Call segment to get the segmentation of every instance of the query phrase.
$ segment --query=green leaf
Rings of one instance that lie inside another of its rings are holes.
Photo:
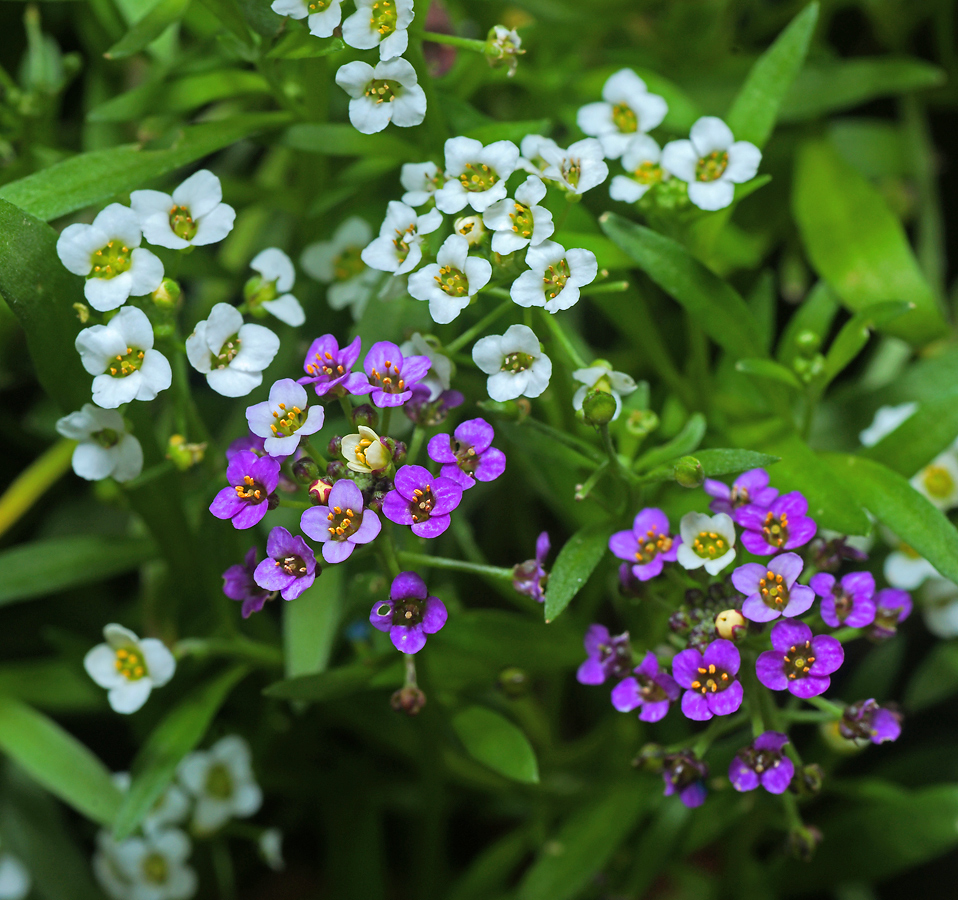
[[[538,765],[535,754],[523,732],[505,717],[485,707],[471,706],[453,716],[451,724],[459,739],[472,757],[507,778],[526,783],[539,783]]]
[[[395,653],[365,662],[348,665],[321,672],[297,676],[273,683],[263,691],[266,696],[292,701],[319,702],[327,701],[353,695],[367,688],[372,677],[385,666],[395,661]]]
[[[949,448],[958,437],[958,389],[953,389],[952,394],[928,400],[920,404],[913,414],[894,430],[873,446],[861,449],[860,454],[884,465],[906,478],[910,478],[939,454]]]
[[[750,358],[738,360],[735,365],[737,371],[764,379],[777,381],[797,390],[801,391],[803,388],[801,383],[792,371],[780,364],[768,359]]]
[[[287,32],[274,47],[266,54],[267,58],[299,59],[323,57],[343,49],[345,45],[341,38],[335,37],[321,39],[310,33],[306,27],[298,27]]]
[[[37,598],[81,585],[97,582],[134,569],[157,556],[156,545],[150,539],[99,535],[77,536],[47,539],[19,545],[0,552],[0,571],[4,572],[0,584],[0,605]]]
[[[402,162],[418,158],[420,151],[402,139],[386,133],[362,134],[350,125],[319,123],[300,123],[288,128],[283,137],[283,144],[298,150],[332,156],[367,156],[386,157],[392,159],[397,166]]]
[[[52,720],[17,700],[0,696],[0,749],[9,756],[38,783],[89,819],[104,825],[112,823],[120,805],[121,795],[113,783],[111,773],[90,750]]]
[[[753,357],[762,351],[763,343],[760,331],[742,297],[728,284],[704,266],[680,244],[656,232],[610,213],[604,213],[599,220],[604,231],[654,281],[684,307],[710,337],[737,358]]]
[[[612,270],[627,269],[634,267],[633,260],[609,239],[595,233],[583,232],[573,232],[565,230],[556,234],[552,239],[559,243],[564,247],[574,247],[588,250],[595,254],[599,268]]]
[[[191,0],[159,0],[143,17],[136,21],[127,33],[103,55],[108,59],[122,59],[142,50],[165,31],[169,26],[183,17]]]
[[[324,671],[327,665],[342,612],[343,592],[341,567],[329,566],[322,570],[322,574],[298,599],[284,606],[284,647],[286,674],[287,678]]]
[[[76,155],[19,180],[0,187],[0,198],[14,204],[40,219],[51,220],[94,204],[106,203],[119,195],[145,186],[146,182],[204,157],[235,142],[265,130],[277,128],[289,122],[291,117],[287,112],[245,113],[222,121],[180,127],[174,134],[170,144],[162,149],[147,149],[141,145],[131,144]]]
[[[547,118],[515,122],[496,122],[474,128],[465,132],[465,136],[477,140],[485,144],[501,140],[510,140],[518,145],[524,137],[530,134],[545,134],[551,129],[551,120]]]
[[[820,276],[827,280],[846,306],[855,312],[884,301],[904,301],[914,304],[915,309],[896,319],[882,330],[914,343],[923,344],[943,334],[946,328],[934,292],[922,274],[900,222],[893,214],[878,190],[844,161],[826,140],[807,141],[800,149],[797,160],[792,201],[794,215],[810,260]]]
[[[173,779],[177,766],[183,758],[199,744],[213,719],[234,686],[244,677],[248,670],[241,666],[228,669],[214,680],[202,685],[183,700],[160,722],[144,743],[131,766],[132,782],[125,794],[114,821],[114,838],[120,841],[130,836],[151,810]]]
[[[80,668],[58,658],[12,662],[0,666],[0,694],[14,697],[32,706],[55,712],[84,712],[103,709],[106,704],[104,692]]]
[[[904,694],[903,701],[908,712],[917,712],[932,706],[958,693],[958,641],[938,642],[922,660],[911,677]]]
[[[695,458],[701,463],[705,477],[715,477],[743,472],[756,468],[763,468],[774,464],[779,461],[778,457],[756,451],[733,449],[706,449],[695,452]],[[667,465],[655,468],[642,478],[644,482],[673,481],[678,458]]]
[[[823,386],[829,383],[854,360],[867,343],[873,329],[878,328],[910,311],[914,307],[910,303],[899,301],[889,301],[871,305],[856,313],[841,329],[826,353],[823,375]]]
[[[809,292],[796,311],[790,318],[780,339],[776,356],[779,362],[787,367],[791,366],[795,358],[800,355],[797,340],[799,335],[807,331],[817,335],[823,344],[840,305],[838,299],[826,282],[820,280]]]
[[[530,849],[531,839],[528,827],[523,827],[510,832],[487,847],[471,860],[468,867],[451,888],[448,900],[488,900],[499,895],[495,891],[504,888],[511,874],[519,865]]]
[[[707,420],[703,414],[696,412],[691,415],[679,433],[669,441],[653,448],[645,453],[634,462],[634,470],[642,472],[679,457],[687,455],[696,450],[704,437],[707,429]]]
[[[819,4],[815,1],[798,14],[754,65],[728,113],[726,120],[736,139],[749,141],[760,148],[764,146],[773,130],[778,110],[804,62],[818,18]]]
[[[552,568],[545,592],[544,616],[547,623],[551,622],[563,611],[585,583],[600,561],[605,551],[612,528],[605,523],[583,527],[568,540],[559,553]]]

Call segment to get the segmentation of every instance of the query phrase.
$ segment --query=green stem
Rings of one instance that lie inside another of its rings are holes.
[[[182,434],[195,442],[201,443],[210,441],[210,436],[204,420],[197,410],[189,384],[189,374],[185,352],[178,349],[172,355],[171,363],[175,403],[175,417],[177,426]],[[174,340],[179,341],[178,333]]]
[[[380,559],[384,569],[390,578],[394,578],[398,576],[402,570],[398,560],[396,550],[391,531],[388,528],[383,530],[381,539],[377,543],[377,548],[380,555]]]
[[[279,506],[289,508],[304,510],[310,508],[311,504],[306,502],[293,500],[285,497],[279,497]]]
[[[584,296],[590,296],[607,293],[618,293],[626,291],[630,286],[630,282],[626,281],[620,281],[610,282],[599,282],[580,288],[580,294]]]
[[[380,436],[387,436],[391,418],[392,407],[384,407],[381,412],[380,425],[379,432]]]
[[[834,720],[834,716],[830,713],[807,710],[784,710],[779,714],[787,721],[801,723],[819,723]]]
[[[709,727],[699,735],[692,747],[693,753],[700,758],[718,738],[739,728],[746,722],[746,715],[741,712],[727,717],[717,717]]]
[[[522,425],[530,427],[577,452],[584,464],[591,468],[602,460],[602,455],[592,446],[574,435],[563,432],[537,419],[530,417],[523,420]]]
[[[165,460],[148,469],[135,478],[123,483],[123,488],[128,491],[136,489],[168,474],[176,470],[174,464],[171,460]]]
[[[412,437],[407,451],[406,462],[411,465],[415,463],[422,446],[425,436],[425,429],[421,426],[417,425],[414,429]]]
[[[422,31],[419,36],[424,41],[435,43],[444,44],[465,49],[484,54],[486,50],[486,42],[478,40],[459,37],[454,35],[432,32]]]
[[[585,482],[576,489],[574,497],[575,501],[581,501],[586,499],[606,471],[609,464],[609,460],[603,460],[592,474],[588,478]]]
[[[270,667],[282,667],[284,663],[283,651],[279,648],[242,637],[234,638],[189,638],[181,640],[173,647],[174,657],[181,659],[187,656],[202,659],[217,657],[224,657],[244,660],[254,664]]]
[[[845,711],[844,707],[825,699],[824,697],[818,696],[815,697],[805,698],[805,702],[816,707],[823,712],[828,713],[830,718],[835,719],[839,719],[843,717]]]
[[[70,468],[72,455],[76,442],[64,439],[52,445],[17,476],[0,498],[0,534],[2,534],[20,519],[49,488]]]
[[[513,304],[510,298],[485,316],[455,339],[445,346],[445,350],[450,353],[454,353],[467,344],[476,336],[480,334],[506,312]]]
[[[616,475],[620,480],[630,484],[636,484],[641,481],[640,477],[624,466],[613,444],[607,422],[598,427],[602,442]]]
[[[859,638],[862,632],[861,628],[847,627],[843,627],[833,632],[831,636],[840,642],[844,643]]]
[[[566,333],[553,314],[543,311],[544,318],[548,327],[569,358],[577,368],[584,368],[588,365],[579,353]]]
[[[347,401],[346,396],[341,396],[339,399],[339,403],[348,424],[351,428],[353,425],[353,410],[351,404]]]
[[[324,470],[328,467],[328,462],[323,454],[316,450],[309,439],[304,437],[302,440],[303,447],[318,465]]]
[[[474,563],[453,559],[426,555],[412,552],[400,551],[397,559],[404,565],[460,571],[488,577],[511,581],[513,576],[513,570],[499,567]]]

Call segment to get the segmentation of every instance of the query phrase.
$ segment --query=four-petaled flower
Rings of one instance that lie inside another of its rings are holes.
[[[742,524],[741,513],[745,507],[752,506],[768,508],[778,496],[778,490],[768,486],[769,480],[768,474],[764,469],[758,468],[744,472],[729,486],[718,480],[706,478],[702,487],[706,493],[715,498],[710,504],[710,511],[717,513],[722,512],[731,516],[737,523]]]
[[[814,603],[815,593],[812,588],[796,583],[804,565],[802,557],[790,552],[776,555],[766,564],[748,563],[737,568],[732,575],[732,584],[747,598],[742,606],[742,615],[755,622],[767,622],[783,616],[787,618],[795,617],[807,611]]]
[[[662,719],[668,711],[670,702],[677,700],[681,693],[680,687],[672,677],[661,669],[655,654],[649,651],[640,665],[633,670],[633,675],[626,678],[612,689],[611,700],[614,707],[621,712],[628,712],[640,707],[639,719],[648,722],[656,722]]]
[[[367,426],[359,425],[357,433],[344,436],[341,443],[341,453],[347,464],[347,468],[355,472],[368,473],[381,471],[390,463],[392,456],[389,449],[376,432]]]
[[[94,870],[100,883],[111,897],[127,900],[186,900],[196,895],[198,880],[195,870],[186,864],[192,849],[190,838],[179,829],[170,828],[145,832],[143,837],[132,837],[120,842],[115,842],[107,831],[98,835],[98,851],[94,859]]]
[[[320,405],[307,406],[308,397],[304,387],[291,378],[277,380],[271,387],[268,400],[248,407],[246,413],[249,428],[256,435],[265,438],[264,449],[270,456],[283,457],[292,455],[298,448],[301,438],[310,436],[320,430],[324,423],[324,410]]]
[[[465,490],[471,488],[477,481],[488,482],[496,479],[505,471],[506,455],[500,450],[491,446],[494,435],[494,428],[481,417],[462,422],[455,430],[453,435],[437,434],[430,439],[427,449],[428,455],[432,460],[441,464],[441,475],[455,481]]]
[[[729,779],[735,790],[742,792],[754,790],[760,786],[772,794],[782,794],[787,790],[794,774],[794,763],[782,753],[783,748],[789,741],[787,735],[779,732],[767,731],[760,735],[747,747],[740,750],[731,763],[729,769]]]
[[[252,613],[260,611],[271,596],[271,591],[261,588],[254,579],[254,575],[257,564],[257,549],[254,545],[247,551],[242,564],[235,564],[224,571],[223,576],[224,583],[223,592],[229,598],[242,603],[241,611],[243,618],[248,618]]]
[[[406,163],[402,165],[400,181],[405,191],[400,200],[411,207],[418,207],[426,204],[445,181],[444,173],[434,162],[428,161],[421,163]]]
[[[867,699],[847,706],[839,723],[839,731],[846,739],[860,741],[870,741],[875,744],[897,740],[901,732],[901,714],[895,709],[883,708],[873,699]]]
[[[301,528],[308,537],[323,544],[322,554],[325,561],[332,564],[346,561],[357,545],[369,543],[377,537],[381,529],[381,523],[376,513],[369,509],[364,510],[363,496],[358,486],[348,478],[343,478],[335,482],[326,500],[326,504],[308,509],[302,515]]]
[[[820,613],[824,622],[830,626],[864,627],[874,622],[876,610],[874,600],[875,584],[873,575],[868,572],[857,572],[845,575],[838,583],[833,575],[826,573],[818,573],[810,579],[810,588],[821,598]]]
[[[870,638],[885,639],[893,637],[896,633],[898,624],[906,620],[912,612],[913,604],[910,594],[906,591],[894,588],[885,588],[877,593],[874,598],[875,608],[875,618],[869,633]]]
[[[451,521],[450,514],[459,504],[462,498],[462,488],[457,481],[443,476],[433,477],[426,468],[415,465],[405,465],[396,472],[394,482],[395,488],[384,496],[382,511],[389,520],[397,524],[410,526],[413,533],[420,537],[431,538],[437,537],[447,530]]]
[[[143,452],[139,440],[127,431],[125,423],[119,412],[99,408],[90,404],[84,404],[80,411],[74,412],[58,420],[56,424],[56,431],[64,437],[78,442],[72,454],[72,466],[75,473],[82,478],[93,481],[112,476],[118,482],[128,481],[140,474],[143,464]]]
[[[365,380],[357,373],[353,373],[352,369],[358,359],[361,349],[361,337],[357,336],[350,344],[341,349],[334,335],[327,334],[313,341],[306,355],[303,366],[307,374],[298,380],[299,384],[312,384],[318,397],[329,394],[333,397],[343,396],[349,392],[349,381],[354,374],[362,384]]]
[[[542,351],[538,339],[530,327],[517,324],[509,327],[503,335],[492,335],[481,338],[473,347],[472,358],[480,369],[489,376],[487,380],[487,391],[491,399],[501,402],[513,400],[521,396],[532,398],[540,396],[548,386],[552,372],[552,362]]]
[[[332,36],[336,27],[340,25],[341,19],[341,6],[342,0],[273,0],[270,8],[277,14],[300,20],[307,17],[308,26],[310,33],[316,36],[324,38]]]
[[[409,62],[401,57],[378,62],[375,68],[359,60],[348,63],[337,71],[335,81],[350,97],[348,111],[351,124],[361,133],[370,134],[382,131],[391,122],[400,127],[410,127],[418,125],[424,120],[426,109],[426,98],[423,89],[419,84],[415,70]]]
[[[182,182],[171,195],[155,190],[136,190],[130,194],[131,208],[136,215],[144,237],[149,243],[171,249],[182,249],[215,243],[226,237],[232,229],[236,214],[232,207],[222,202],[222,188],[218,177],[208,170],[201,169]]]
[[[660,575],[665,562],[675,562],[682,539],[670,534],[668,518],[663,511],[657,508],[645,508],[636,515],[631,531],[623,531],[613,534],[609,541],[609,549],[615,556],[628,562],[631,566],[631,573],[642,582]]]
[[[708,574],[716,575],[729,565],[736,555],[735,546],[736,536],[735,527],[731,517],[723,513],[710,516],[690,511],[680,519],[680,531],[682,542],[677,555],[677,560],[684,568],[692,570],[703,566]]]
[[[572,195],[580,195],[605,181],[609,172],[600,142],[592,137],[572,143],[566,150],[555,145],[542,147],[540,153],[546,165],[541,174],[542,179],[553,181],[563,190]]]
[[[794,491],[777,497],[767,508],[751,504],[738,508],[738,521],[745,529],[742,535],[742,543],[749,552],[759,556],[764,556],[784,550],[792,550],[809,542],[816,533],[816,523],[807,516],[808,502],[800,492]]]
[[[645,83],[632,69],[622,69],[610,76],[605,83],[602,90],[603,102],[594,102],[581,107],[577,114],[577,123],[582,132],[599,139],[606,158],[615,159],[622,155],[636,134],[648,132],[657,127],[663,120],[668,110],[667,103],[661,96],[649,93]]]
[[[419,355],[405,357],[397,345],[387,341],[381,341],[374,344],[367,353],[363,362],[366,378],[351,379],[349,385],[350,392],[357,395],[370,394],[372,402],[379,408],[402,406],[411,396],[412,388],[425,377],[430,368],[430,361],[427,356]]]
[[[258,585],[270,591],[279,591],[284,600],[294,600],[313,584],[318,573],[314,553],[301,537],[292,535],[285,527],[277,526],[272,529],[267,539],[267,558],[260,562],[255,569],[254,578]]]
[[[401,572],[392,582],[388,599],[374,604],[369,615],[370,623],[379,631],[388,632],[395,647],[401,652],[415,654],[425,646],[427,635],[437,633],[447,621],[447,608],[437,597],[429,596],[425,583],[419,575],[413,572]]]
[[[397,201],[390,201],[387,206],[387,213],[380,229],[379,236],[361,251],[361,260],[372,269],[400,275],[410,272],[417,267],[422,259],[422,237],[436,230],[442,224],[442,215],[438,210],[432,209],[420,216],[413,208]]]
[[[84,657],[84,667],[92,679],[100,686],[108,690],[108,700],[114,711],[125,714],[133,713],[142,707],[148,698],[153,688],[165,685],[174,675],[176,664],[173,655],[160,640],[152,638],[139,639],[136,634],[116,623],[106,624],[103,630],[105,642],[92,648]]]
[[[663,766],[662,774],[665,785],[664,796],[670,796],[677,793],[682,803],[688,808],[694,808],[703,805],[707,793],[704,781],[709,771],[706,763],[696,758],[692,751],[684,750],[673,754],[667,754],[662,758]]]
[[[538,176],[531,175],[515,190],[515,199],[505,198],[490,205],[482,216],[483,225],[494,231],[491,243],[492,252],[506,255],[532,245],[537,245],[551,237],[554,231],[553,215],[546,207],[538,205],[546,195],[548,189]]]
[[[408,43],[408,28],[414,17],[413,0],[355,0],[357,10],[342,22],[342,34],[344,42],[350,46],[359,49],[371,49],[378,46],[381,60],[391,60],[400,56],[406,50]]]
[[[361,254],[372,238],[372,229],[367,221],[357,216],[351,216],[342,222],[328,241],[322,241],[307,245],[300,257],[300,264],[303,270],[314,279],[327,285],[326,299],[331,309],[338,310],[349,306],[354,320],[358,320],[362,314],[380,276],[363,261]]]
[[[494,203],[505,198],[507,181],[517,166],[519,155],[519,148],[509,140],[496,141],[484,147],[480,141],[465,137],[455,137],[447,140],[444,146],[446,183],[434,193],[436,206],[443,213],[457,213],[469,204],[476,212],[483,213]]]
[[[661,167],[661,151],[656,141],[648,135],[642,134],[633,137],[627,145],[621,160],[623,166],[630,175],[615,175],[610,184],[609,192],[611,199],[629,203],[637,203],[653,186],[669,179],[669,174]]]
[[[619,417],[622,407],[621,398],[630,394],[635,390],[637,386],[633,378],[626,373],[613,370],[610,364],[603,360],[595,360],[590,366],[574,370],[572,374],[573,379],[582,385],[576,390],[572,400],[573,408],[581,411],[586,395],[590,389],[606,391],[615,399],[616,409],[611,421],[615,421]]]
[[[937,457],[914,476],[909,483],[939,509],[948,510],[958,506],[958,456],[952,448]]]
[[[629,676],[633,668],[632,652],[628,632],[613,636],[606,627],[600,624],[592,624],[586,632],[584,638],[584,645],[588,658],[578,667],[576,678],[581,684],[596,685],[602,684],[608,679],[621,679]]]
[[[295,281],[295,271],[292,261],[286,253],[274,246],[263,250],[254,257],[249,266],[259,274],[249,280],[243,291],[252,313],[262,315],[256,311],[261,308],[284,323],[296,327],[302,325],[305,320],[305,314],[297,298],[290,293]]]
[[[544,602],[544,591],[549,578],[544,563],[550,549],[550,541],[548,533],[544,531],[539,534],[536,543],[535,558],[516,565],[513,569],[513,587],[519,593],[529,597],[540,603]]]
[[[773,690],[786,690],[804,700],[824,693],[830,685],[830,674],[836,671],[844,662],[844,653],[841,643],[833,637],[826,635],[813,636],[811,629],[803,623],[792,619],[785,619],[775,624],[771,630],[770,638],[773,649],[760,654],[756,662],[756,673],[762,684]]]
[[[547,240],[529,248],[524,261],[530,268],[515,279],[510,290],[511,299],[521,307],[543,306],[550,314],[569,308],[579,301],[580,288],[592,282],[598,271],[596,256],[591,251],[579,248],[566,250],[556,242]]]
[[[445,240],[438,251],[436,261],[411,274],[408,281],[408,293],[416,299],[428,302],[431,317],[437,324],[448,324],[458,317],[459,313],[468,306],[476,293],[487,285],[491,277],[492,267],[489,261],[480,257],[469,256],[469,243],[466,237],[454,233]]]
[[[686,690],[682,698],[681,709],[688,718],[699,721],[711,719],[715,715],[728,715],[737,711],[741,705],[744,695],[742,685],[736,678],[741,662],[739,651],[731,641],[719,639],[710,643],[703,654],[693,648],[686,649],[675,656],[672,663],[672,675],[676,682]]]
[[[219,519],[230,519],[237,530],[249,528],[261,521],[269,507],[269,498],[277,488],[280,472],[280,462],[269,456],[261,457],[251,451],[243,451],[233,456],[228,463],[227,480],[231,486],[219,491],[209,508],[211,513]]]

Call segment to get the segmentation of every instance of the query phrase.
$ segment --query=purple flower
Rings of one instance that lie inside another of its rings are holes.
[[[779,691],[786,689],[795,696],[805,699],[823,694],[830,685],[829,675],[837,670],[843,663],[844,651],[839,641],[828,635],[813,636],[811,629],[803,623],[792,619],[785,619],[772,626],[770,637],[773,650],[762,652],[756,662],[756,673],[760,681],[768,688]]]
[[[662,719],[668,711],[670,702],[678,699],[681,693],[680,687],[671,676],[661,670],[655,654],[649,651],[640,665],[633,670],[634,675],[625,679],[613,688],[611,698],[613,706],[619,711],[628,712],[640,706],[639,720],[649,722],[656,722]]]
[[[219,519],[230,519],[236,529],[250,528],[261,521],[269,507],[269,498],[276,489],[280,473],[280,462],[270,457],[260,457],[251,451],[241,451],[230,459],[227,470],[227,478],[231,486],[219,491],[209,508],[210,512]]]
[[[795,491],[778,497],[766,508],[753,505],[742,507],[739,511],[739,522],[745,529],[741,541],[749,552],[761,556],[799,547],[810,541],[816,532],[816,523],[806,515],[808,507],[807,501],[800,492]]]
[[[352,480],[344,478],[335,482],[329,493],[326,504],[306,509],[301,518],[301,527],[304,533],[313,540],[323,543],[322,554],[325,561],[332,564],[343,562],[349,557],[357,545],[369,543],[377,537],[381,529],[381,522],[373,510],[365,510],[362,492]]]
[[[336,338],[330,333],[313,341],[305,358],[304,369],[307,375],[297,380],[299,384],[312,384],[318,397],[328,394],[334,397],[343,396],[350,391],[350,383],[355,380],[362,386],[367,381],[360,373],[352,373],[352,369],[358,359],[361,349],[361,339],[358,335],[348,346],[340,349]]]
[[[620,586],[620,591],[624,596],[631,597],[638,597],[642,596],[642,582],[637,579],[633,573],[633,566],[627,562],[623,562],[620,566],[618,571]]]
[[[258,564],[254,573],[255,582],[261,587],[271,591],[280,591],[283,599],[289,601],[297,598],[314,583],[317,572],[317,567],[313,552],[301,537],[292,535],[287,529],[277,526],[272,529],[267,540],[267,558]]]
[[[687,689],[682,698],[681,709],[688,718],[698,721],[710,720],[714,715],[726,715],[736,712],[741,705],[744,693],[741,683],[735,678],[741,663],[739,651],[731,641],[719,639],[712,642],[703,654],[693,648],[682,651],[673,658],[672,674],[678,684]]]
[[[847,536],[840,536],[830,539],[819,536],[813,540],[809,549],[811,553],[810,562],[820,571],[837,571],[845,560],[856,562],[861,562],[868,559],[868,554],[851,545]]]
[[[706,796],[704,781],[708,774],[708,766],[702,761],[697,759],[691,751],[681,751],[663,756],[663,769],[662,773],[665,784],[664,795],[669,796],[677,793],[679,798],[686,807],[693,808],[700,806],[704,803]]]
[[[806,612],[813,604],[815,597],[813,589],[795,583],[803,567],[803,560],[796,553],[782,553],[770,560],[767,566],[754,563],[743,564],[732,573],[732,582],[736,589],[747,597],[742,607],[742,615],[755,622],[772,621],[780,616],[793,617]]]
[[[443,391],[434,397],[431,390],[425,384],[419,384],[412,388],[412,395],[403,408],[406,415],[416,424],[428,427],[440,425],[446,418],[449,411],[462,405],[465,398],[461,392],[449,389]]]
[[[369,617],[370,622],[378,631],[388,632],[395,647],[402,652],[413,654],[422,649],[426,642],[426,635],[438,632],[447,621],[447,609],[438,598],[428,595],[425,583],[419,575],[413,572],[402,572],[393,580],[388,600],[374,604]]]
[[[850,740],[868,740],[876,744],[897,740],[901,732],[901,715],[896,709],[882,708],[873,698],[850,705],[846,708],[839,724],[839,730],[843,737]]]
[[[256,435],[249,431],[247,435],[236,439],[230,443],[226,450],[225,454],[228,462],[238,453],[245,451],[251,451],[255,453],[259,456],[265,455],[264,442],[265,439]]]
[[[680,537],[670,535],[668,518],[662,510],[655,508],[645,508],[638,513],[634,520],[632,530],[614,533],[609,539],[609,548],[616,557],[631,562],[633,575],[642,582],[660,575],[665,561],[675,562],[681,541]]]
[[[433,477],[423,466],[405,465],[396,472],[394,483],[395,489],[386,494],[383,500],[382,511],[389,520],[397,524],[410,525],[413,533],[420,537],[433,538],[442,534],[450,524],[449,513],[459,505],[462,497],[462,489],[457,482],[443,476]]]
[[[832,627],[843,625],[850,627],[863,627],[874,622],[876,610],[873,598],[875,587],[874,577],[868,572],[858,572],[845,575],[839,584],[833,575],[826,573],[819,573],[810,579],[810,586],[815,593],[822,598],[820,613],[825,623]]]
[[[254,571],[256,567],[257,549],[254,545],[247,552],[243,564],[236,564],[228,568],[223,574],[224,583],[223,590],[224,594],[231,599],[242,602],[242,615],[245,620],[253,613],[261,610],[264,604],[271,597],[271,592],[263,589],[257,585],[254,579]]]
[[[869,632],[869,637],[880,640],[891,638],[897,633],[897,625],[906,620],[911,613],[913,608],[911,596],[907,591],[893,588],[887,588],[878,592],[874,598],[876,610],[875,619]]]
[[[548,533],[544,531],[537,537],[535,559],[531,559],[515,566],[513,570],[513,586],[516,591],[530,597],[540,603],[544,602],[544,590],[549,577],[543,564],[550,549],[550,541]]]
[[[292,455],[298,447],[301,437],[312,435],[322,428],[324,421],[324,409],[317,405],[307,408],[307,393],[303,387],[291,378],[277,380],[270,389],[269,400],[248,407],[246,413],[249,428],[256,435],[265,438],[264,447],[269,456],[282,457]]]
[[[455,481],[465,490],[471,488],[476,481],[488,482],[496,479],[505,471],[506,457],[502,451],[491,446],[494,435],[493,427],[481,417],[462,422],[455,430],[453,435],[437,434],[430,439],[427,449],[429,457],[434,461],[442,464],[441,475]]]
[[[717,513],[728,513],[737,523],[742,524],[739,515],[743,508],[751,505],[766,508],[773,502],[778,495],[777,489],[768,486],[769,480],[768,474],[764,469],[758,468],[742,473],[730,487],[723,482],[712,479],[705,479],[703,486],[706,493],[715,498],[710,505],[710,511]]]
[[[405,358],[397,345],[384,341],[375,343],[368,352],[363,363],[367,378],[350,379],[349,390],[354,394],[372,394],[371,400],[379,408],[401,406],[410,398],[415,385],[423,379],[429,370],[430,361],[428,356],[418,355]]]
[[[729,778],[735,790],[742,792],[754,790],[760,785],[773,794],[782,794],[787,790],[794,774],[794,764],[790,759],[782,754],[782,748],[789,742],[787,735],[779,732],[767,731],[760,735],[748,747],[741,749],[732,762],[729,769]]]
[[[629,675],[633,665],[631,649],[628,632],[613,637],[605,626],[595,623],[589,627],[584,637],[584,642],[587,658],[578,668],[576,677],[580,683],[588,685],[598,685],[610,678],[623,678]]]

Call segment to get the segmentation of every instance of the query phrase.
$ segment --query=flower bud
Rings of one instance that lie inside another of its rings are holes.
[[[521,49],[521,39],[514,29],[509,29],[502,25],[495,25],[488,33],[484,51],[489,64],[493,69],[503,65],[509,66],[508,77],[514,77],[518,64],[518,56],[526,53]]]
[[[793,830],[788,834],[787,849],[793,857],[806,862],[810,861],[823,837],[821,831],[813,826],[802,826]]]
[[[182,295],[182,290],[178,282],[170,278],[164,278],[158,288],[151,293],[151,298],[156,306],[161,309],[168,310],[174,310],[179,306]]]
[[[822,767],[816,763],[801,766],[797,771],[791,783],[790,788],[801,796],[814,796],[820,792],[825,777]]]
[[[728,609],[718,614],[715,619],[715,629],[718,637],[735,642],[741,642],[747,636],[748,628],[748,622],[738,609]]]
[[[390,704],[393,709],[398,712],[404,712],[408,715],[412,716],[417,715],[426,704],[426,695],[417,686],[407,684],[402,688],[393,693],[390,700]]]
[[[328,477],[318,477],[309,485],[308,492],[311,501],[316,505],[325,505],[334,482]]]
[[[664,749],[661,745],[654,743],[647,743],[640,750],[636,756],[632,761],[632,766],[638,769],[655,773],[661,772],[663,765],[663,761],[665,754]]]
[[[85,303],[73,303],[72,307],[76,312],[78,318],[81,324],[85,324],[89,321],[90,315],[89,308]]]
[[[380,440],[386,445],[390,452],[394,465],[398,467],[404,463],[407,453],[407,445],[402,441],[396,440],[390,437],[384,437]]]
[[[651,410],[633,410],[625,419],[625,428],[628,433],[636,437],[645,437],[659,427],[659,418],[656,413]]]
[[[377,417],[377,413],[374,407],[368,404],[362,404],[354,408],[352,416],[353,424],[358,427],[360,425],[372,428],[376,425]]]
[[[583,415],[586,422],[595,426],[607,425],[615,416],[617,407],[616,399],[612,394],[602,390],[591,388],[587,392],[583,400],[582,409]]]
[[[798,333],[795,339],[796,350],[804,356],[810,356],[820,349],[822,339],[820,335],[808,329],[804,329]]]
[[[675,481],[684,488],[695,488],[700,486],[704,482],[705,476],[703,468],[700,462],[695,458],[691,456],[687,456],[680,459],[675,466]]]
[[[515,667],[510,667],[501,671],[498,678],[498,686],[502,692],[511,698],[517,698],[523,696],[527,693],[529,681],[528,674],[522,669]]]
[[[291,467],[291,472],[294,479],[301,484],[308,485],[321,475],[321,470],[319,466],[312,458],[304,456],[296,460]]]
[[[185,471],[202,460],[208,443],[187,443],[182,435],[174,434],[168,440],[166,458],[171,460],[177,469]]]
[[[473,247],[481,243],[486,234],[486,230],[480,215],[471,215],[457,218],[454,223],[454,229],[456,233],[466,238],[468,243],[469,247]]]
[[[267,501],[267,509],[270,511],[274,510],[279,507],[280,499],[278,493],[273,493],[268,496]],[[317,565],[317,573],[319,567]]]
[[[331,438],[328,444],[327,448],[329,456],[335,459],[340,457],[342,452],[342,436],[336,435]]]
[[[340,460],[331,460],[326,467],[326,474],[330,479],[335,480],[346,476],[347,470],[346,464]]]

